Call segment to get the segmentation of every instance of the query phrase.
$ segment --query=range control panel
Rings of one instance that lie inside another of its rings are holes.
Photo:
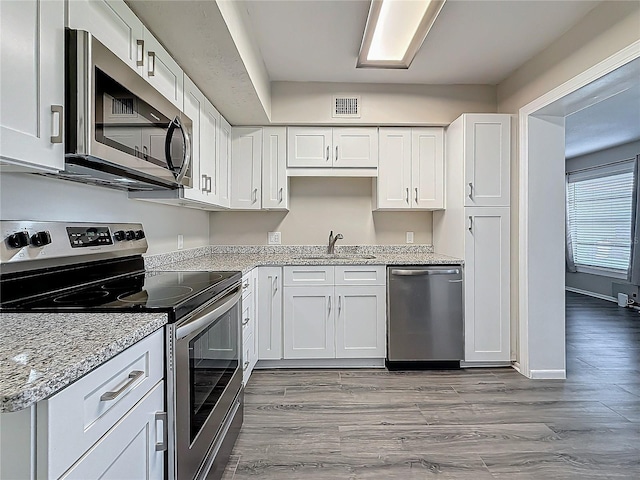
[[[145,233],[140,223],[96,223],[17,221],[1,220],[0,225],[0,233],[2,240],[0,247],[0,262],[6,272],[16,270],[6,268],[11,264],[29,261],[39,261],[32,268],[91,260],[89,259],[74,259],[75,257],[93,255],[98,258],[128,256],[145,253],[148,247]]]

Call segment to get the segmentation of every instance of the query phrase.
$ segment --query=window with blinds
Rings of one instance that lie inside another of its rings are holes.
[[[634,181],[634,161],[628,161],[569,174],[567,185],[567,203],[568,229],[572,244],[573,258],[577,271],[587,271],[624,277],[628,275],[632,250],[633,214],[635,198]]]

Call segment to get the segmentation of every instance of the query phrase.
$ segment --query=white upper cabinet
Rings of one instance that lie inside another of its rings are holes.
[[[63,170],[64,165],[63,129],[64,121],[63,109],[64,101],[64,3],[60,1],[0,1],[0,94],[0,158],[4,162],[51,171]]]
[[[204,193],[206,203],[218,205],[220,198],[220,186],[221,182],[219,165],[217,158],[219,151],[218,147],[220,122],[221,117],[219,113],[211,103],[205,98],[201,130],[201,144],[200,177],[206,177],[206,186]]]
[[[143,39],[144,43],[143,47],[144,51],[143,62],[143,75],[151,85],[180,109],[182,110],[183,106],[183,72],[181,68],[152,34],[144,27]]]
[[[185,198],[199,202],[204,201],[208,184],[206,175],[201,170],[201,118],[204,114],[205,98],[203,94],[189,78],[185,75],[184,82],[184,112],[192,121],[191,153],[192,161],[191,167],[192,187],[184,189],[184,194]]]
[[[332,128],[308,127],[288,127],[288,136],[287,167],[316,167],[328,168],[332,167],[333,162],[332,151]]]
[[[465,206],[510,206],[510,116],[503,114],[467,114],[462,117],[463,121],[465,186]]]
[[[218,131],[218,152],[217,157],[219,177],[219,206],[227,208],[230,206],[230,179],[231,167],[232,129],[230,125],[222,115]]]
[[[262,173],[262,209],[269,209],[288,210],[289,195],[288,190],[288,180],[286,174],[286,162],[287,158],[286,143],[287,134],[286,127],[264,127],[263,132]]]
[[[89,32],[110,50],[133,69],[141,72],[144,64],[145,49],[144,42],[144,25],[122,0],[73,0],[67,2],[68,14],[68,27],[74,29],[85,30]]]
[[[231,172],[231,190],[230,205],[231,209],[256,210],[261,209],[261,167],[262,145],[262,128],[241,127],[232,129]]]
[[[378,164],[378,132],[376,127],[338,127],[334,128],[320,127],[288,127],[287,167],[295,169],[304,168],[317,168],[334,169],[329,172],[317,171],[316,174],[329,175],[343,175],[351,169],[366,176],[376,176]],[[290,174],[297,175],[294,169]]]
[[[378,136],[376,128],[358,128],[344,127],[344,128],[333,128],[333,167],[342,168],[378,168]]]
[[[390,127],[379,129],[380,159],[378,177],[376,183],[376,201],[377,209],[398,210],[412,209],[431,210],[444,208],[444,136],[443,129],[439,127],[411,128],[398,128]]]

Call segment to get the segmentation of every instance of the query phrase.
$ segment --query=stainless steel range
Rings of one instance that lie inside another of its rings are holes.
[[[0,233],[3,239],[0,249],[0,309],[4,311],[33,312],[165,312],[170,320],[166,330],[166,404],[170,425],[166,473],[169,479],[217,479],[221,477],[242,422],[241,273],[237,272],[145,271],[142,255],[148,246],[141,224],[72,223],[12,221],[0,221]]]

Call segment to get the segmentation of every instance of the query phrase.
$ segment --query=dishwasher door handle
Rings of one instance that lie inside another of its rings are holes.
[[[391,269],[391,275],[404,276],[411,276],[434,275],[444,275],[459,274],[461,269],[434,270],[422,269],[418,270],[398,269]]]

